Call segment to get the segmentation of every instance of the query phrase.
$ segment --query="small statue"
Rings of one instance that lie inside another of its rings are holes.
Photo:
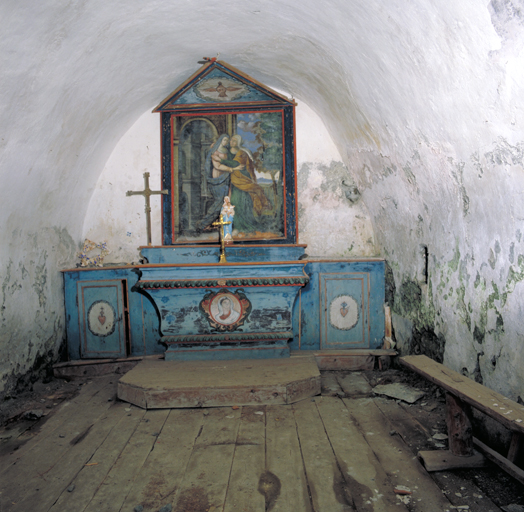
[[[231,204],[229,196],[225,196],[223,205],[221,210],[221,214],[224,221],[229,222],[229,224],[223,226],[224,232],[224,242],[229,243],[233,242],[233,238],[232,233],[234,217],[235,213],[234,210],[235,206]]]

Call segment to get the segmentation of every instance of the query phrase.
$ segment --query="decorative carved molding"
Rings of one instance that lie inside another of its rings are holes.
[[[309,277],[303,276],[298,277],[272,278],[265,277],[261,278],[209,279],[201,280],[197,279],[187,280],[168,280],[146,281],[139,281],[135,286],[136,289],[164,289],[187,288],[214,288],[226,286],[229,287],[253,287],[276,286],[305,286],[309,281]]]
[[[217,343],[222,342],[251,342],[289,339],[293,337],[293,333],[290,331],[282,331],[284,332],[262,333],[229,333],[217,334],[195,335],[163,336],[161,341],[169,345],[173,344],[198,343],[213,342]]]

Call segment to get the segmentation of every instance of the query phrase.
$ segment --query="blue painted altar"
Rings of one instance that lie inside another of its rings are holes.
[[[292,312],[298,291],[310,280],[304,272],[305,263],[294,262],[229,263],[220,265],[213,263],[142,266],[139,270],[140,278],[133,289],[145,293],[154,302],[160,318],[161,343],[167,345],[166,360],[289,357],[288,341],[293,337]]]
[[[286,357],[291,350],[381,348],[384,335],[385,261],[380,259],[322,260],[298,259],[304,251],[304,246],[269,248],[270,255],[281,250],[291,258],[286,263],[262,262],[247,262],[244,258],[253,249],[243,246],[226,247],[227,257],[238,261],[225,265],[208,262],[206,258],[218,259],[219,248],[215,245],[205,248],[142,248],[142,253],[155,262],[135,266],[64,270],[68,349],[70,359],[136,356],[166,353],[167,358],[181,359]],[[249,301],[251,310],[238,329],[229,331],[227,318],[222,325],[213,325],[212,313],[203,300],[219,292],[224,296],[231,295],[241,313],[250,307],[241,301],[243,293]],[[180,263],[181,251],[193,261],[204,262],[197,264]],[[166,263],[166,259],[171,253],[177,263]],[[99,316],[104,319],[105,330],[100,324]]]
[[[290,349],[380,348],[384,334],[384,264],[383,260],[312,261],[305,259],[305,245],[298,244],[297,219],[295,132],[295,102],[270,89],[227,64],[212,59],[154,109],[161,116],[162,246],[141,247],[141,265],[64,270],[68,346],[70,359],[120,357],[161,353],[169,360],[288,357]],[[229,208],[228,219],[232,219],[223,263],[216,226],[225,205]],[[146,196],[146,214],[150,190],[136,193]]]

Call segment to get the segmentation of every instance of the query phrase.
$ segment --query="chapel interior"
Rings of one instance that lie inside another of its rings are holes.
[[[211,59],[229,64],[295,104],[297,242],[312,261],[371,261],[383,265],[379,320],[383,329],[385,305],[390,338],[398,356],[423,355],[522,406],[524,398],[524,200],[524,5],[521,0],[467,0],[456,2],[361,0],[212,2],[208,0],[125,2],[43,0],[39,2],[4,2],[0,8],[2,27],[0,99],[2,132],[0,147],[1,196],[0,293],[0,400],[6,400],[52,374],[55,364],[92,355],[71,354],[64,270],[77,271],[86,239],[104,245],[103,269],[138,266],[143,260],[138,247],[148,246],[144,196],[128,196],[126,192],[143,190],[146,171],[152,191],[163,188],[160,114],[151,111]],[[151,246],[162,246],[163,212],[161,195],[151,195]],[[143,328],[158,336],[158,318],[152,304]],[[322,304],[302,302],[301,317],[317,318]],[[301,347],[296,336],[290,350],[308,349],[304,334]],[[365,348],[382,349],[382,334]],[[214,134],[203,124],[209,146]],[[167,347],[159,345],[154,355],[162,355]],[[186,229],[196,223],[188,217]],[[188,144],[182,131],[180,144]],[[197,219],[198,206],[190,212]]]

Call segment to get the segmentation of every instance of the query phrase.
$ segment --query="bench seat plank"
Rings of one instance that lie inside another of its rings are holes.
[[[492,417],[512,431],[524,434],[524,406],[466,377],[423,355],[401,356],[400,361],[403,365],[433,382],[477,409]]]

